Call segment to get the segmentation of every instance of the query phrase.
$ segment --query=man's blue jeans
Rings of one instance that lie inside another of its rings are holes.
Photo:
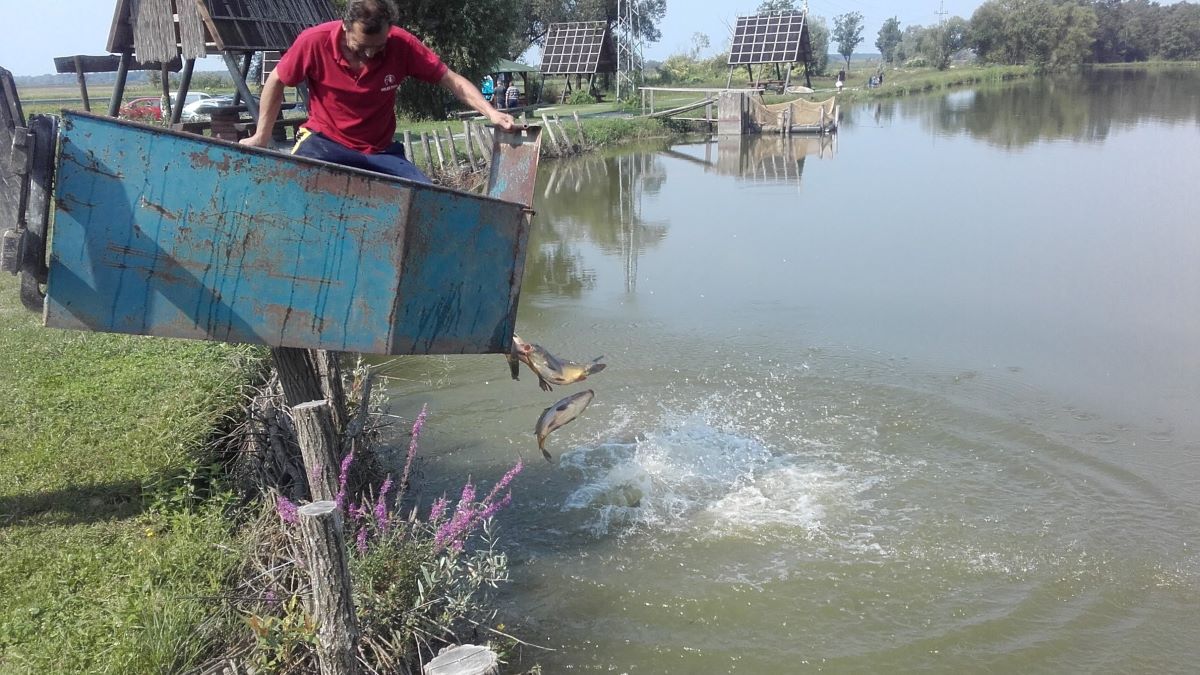
[[[293,147],[292,154],[321,160],[342,165],[378,172],[426,184],[431,183],[430,179],[406,158],[404,144],[396,141],[381,153],[368,154],[347,148],[321,134],[302,130],[302,136]]]

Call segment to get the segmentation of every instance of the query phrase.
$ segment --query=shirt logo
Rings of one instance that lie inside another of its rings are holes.
[[[384,85],[380,91],[388,91],[395,90],[397,87],[396,77],[392,74],[387,74],[384,78]]]

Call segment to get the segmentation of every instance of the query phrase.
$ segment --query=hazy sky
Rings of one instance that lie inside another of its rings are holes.
[[[116,0],[0,0],[0,15],[4,20],[4,37],[0,44],[0,65],[18,75],[36,75],[54,72],[53,57],[78,54],[104,54]],[[660,60],[671,54],[690,50],[694,33],[706,33],[711,44],[710,54],[724,50],[737,16],[753,14],[760,0],[728,0],[702,4],[694,0],[668,0],[666,16],[661,25],[663,38],[657,43],[645,45],[644,54],[647,59]],[[864,41],[857,51],[875,51],[874,42],[881,23],[890,16],[898,16],[902,27],[913,24],[928,25],[937,22],[938,1],[835,0],[810,0],[810,12],[831,21],[837,15],[857,10],[864,15]],[[947,16],[957,15],[967,19],[983,0],[943,0]],[[198,69],[210,70],[223,69],[223,64],[214,57],[198,61]]]

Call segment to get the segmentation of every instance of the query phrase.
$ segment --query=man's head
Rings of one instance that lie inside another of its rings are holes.
[[[347,50],[363,61],[380,53],[386,44],[389,26],[398,19],[398,11],[391,0],[349,0],[343,20]]]

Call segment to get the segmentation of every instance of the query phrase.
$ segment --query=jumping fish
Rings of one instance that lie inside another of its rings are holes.
[[[519,380],[520,365],[521,359],[521,345],[526,344],[514,333],[511,345],[510,351],[504,354],[509,367],[512,380]]]
[[[603,356],[598,357],[587,363],[579,363],[558,358],[540,345],[522,342],[518,349],[519,357],[539,378],[539,384],[545,392],[553,390],[550,384],[567,385],[584,380],[589,376],[606,369],[606,364],[600,362]]]
[[[544,447],[544,442],[549,434],[574,420],[588,407],[594,396],[594,392],[590,390],[584,390],[562,399],[553,405],[545,409],[536,423],[535,430],[539,448],[547,461],[552,461],[552,456]]]

